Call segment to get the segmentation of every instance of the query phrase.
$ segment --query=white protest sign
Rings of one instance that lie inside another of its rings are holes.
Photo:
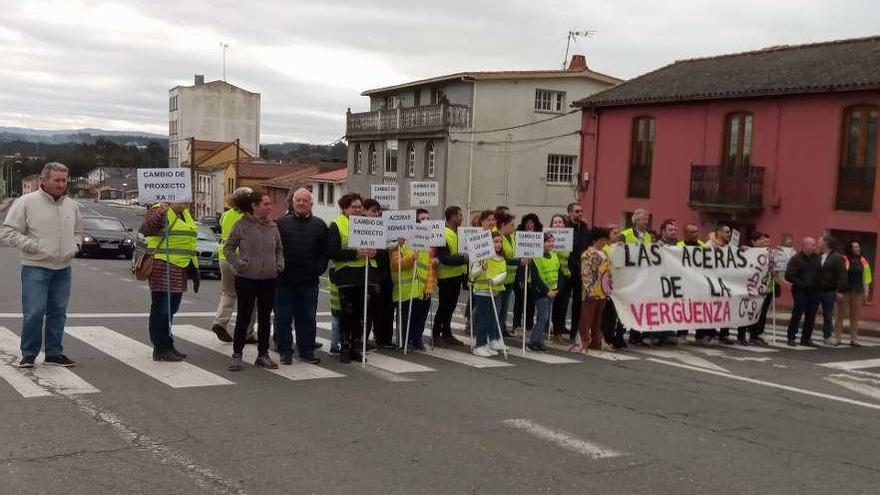
[[[733,246],[739,246],[740,244],[741,235],[739,231],[736,229],[732,229],[731,232],[730,240],[730,244]]]
[[[416,220],[416,210],[400,210],[398,211],[383,211],[382,214],[387,236],[389,241],[395,241],[400,238],[410,239],[415,232]]]
[[[515,258],[541,258],[544,254],[543,240],[544,236],[543,232],[537,232],[517,231],[515,241]]]
[[[415,225],[414,235],[407,241],[410,248],[416,251],[422,252],[430,250],[431,230],[430,226],[423,222]]]
[[[459,227],[457,231],[458,241],[458,253],[468,253],[468,237],[473,235],[478,234],[484,230],[480,227]]]
[[[495,253],[494,245],[491,234],[488,230],[480,229],[480,232],[475,233],[468,237],[468,254],[471,262],[478,262],[492,257]]]
[[[439,206],[439,191],[438,182],[434,181],[427,182],[409,182],[410,202],[410,207],[420,207]]]
[[[165,202],[172,202],[183,203],[192,201],[192,193],[191,170],[187,168],[143,168],[137,170],[137,176],[139,200],[144,203]]]
[[[371,184],[370,189],[370,196],[378,202],[384,210],[395,210],[399,209],[399,202],[398,185]]]
[[[384,249],[386,246],[386,235],[383,218],[379,217],[370,217],[352,216],[349,220],[349,234],[347,247],[354,249],[362,248],[369,249]]]
[[[719,248],[691,246],[685,247],[635,244],[624,244],[613,247],[612,255],[612,270],[601,282],[610,293],[621,322],[625,327],[641,331],[664,331],[743,327],[755,323],[760,316],[764,295],[769,291],[771,254],[768,248],[739,249],[732,247]]]
[[[573,228],[545,228],[543,232],[551,234],[554,238],[554,252],[571,252],[573,248]]]
[[[785,273],[789,262],[795,254],[794,248],[784,246],[774,250],[773,268],[772,266],[773,271]]]
[[[444,221],[426,221],[421,223],[430,228],[430,236],[429,245],[432,247],[442,247],[446,245],[446,239],[444,234],[445,230],[445,226]]]

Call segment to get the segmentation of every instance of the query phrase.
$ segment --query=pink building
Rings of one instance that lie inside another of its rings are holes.
[[[705,237],[718,222],[727,222],[747,236],[755,228],[769,233],[775,242],[830,233],[840,241],[859,240],[876,273],[877,232],[880,225],[880,191],[875,187],[880,115],[880,36],[805,45],[774,47],[758,51],[679,61],[573,104],[583,108],[581,168],[583,203],[593,224],[626,223],[637,207],[650,210],[654,229],[664,218],[676,218],[680,226],[690,221],[700,225]],[[880,319],[880,305],[868,308],[868,316]]]

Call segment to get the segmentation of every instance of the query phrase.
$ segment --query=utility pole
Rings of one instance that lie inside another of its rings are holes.
[[[225,83],[226,79],[226,52],[230,45],[227,43],[221,41],[219,44],[221,48],[222,52],[222,79]]]
[[[564,58],[562,62],[562,70],[566,69],[568,61],[570,46],[573,41],[576,43],[578,37],[590,37],[598,33],[594,30],[585,29],[581,31],[575,31],[571,30],[568,32],[567,43]]]

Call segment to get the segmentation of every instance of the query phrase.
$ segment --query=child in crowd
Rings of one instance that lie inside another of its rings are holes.
[[[530,279],[529,284],[530,298],[534,298],[536,310],[535,324],[531,330],[529,342],[527,346],[530,350],[537,352],[547,351],[542,342],[542,335],[549,330],[550,318],[553,301],[557,294],[560,268],[560,261],[554,250],[554,238],[551,234],[544,232],[544,255],[539,258],[533,258],[530,263]]]
[[[506,262],[504,256],[502,234],[496,230],[492,235],[495,255],[489,259],[473,263],[470,270],[471,275],[474,305],[475,333],[475,343],[473,353],[478,356],[485,357],[492,357],[505,348],[499,329],[496,309],[500,303],[500,293],[504,291],[504,281],[507,275]]]

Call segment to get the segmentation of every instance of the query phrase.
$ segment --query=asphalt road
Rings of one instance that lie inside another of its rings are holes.
[[[178,347],[189,354],[189,366],[160,363],[158,369],[148,358],[146,319],[148,292],[142,283],[129,280],[126,260],[76,259],[65,351],[78,365],[65,372],[44,367],[29,373],[7,365],[16,356],[20,319],[18,263],[14,251],[0,248],[0,441],[0,494],[34,493],[326,494],[590,493],[707,494],[877,494],[880,490],[880,340],[864,341],[872,347],[795,350],[779,347],[763,353],[727,347],[699,348],[688,345],[654,351],[631,349],[619,355],[578,357],[556,350],[550,355],[574,360],[553,365],[512,355],[509,362],[494,357],[491,368],[470,366],[465,353],[428,354],[372,353],[367,367],[341,364],[325,353],[321,365],[282,367],[285,376],[248,366],[239,374],[225,371],[230,348],[213,341],[208,314],[216,308],[218,281],[205,281],[199,294],[187,293],[178,318]],[[322,336],[329,334],[326,296],[323,292],[318,313]],[[136,212],[122,219],[136,228]]]

